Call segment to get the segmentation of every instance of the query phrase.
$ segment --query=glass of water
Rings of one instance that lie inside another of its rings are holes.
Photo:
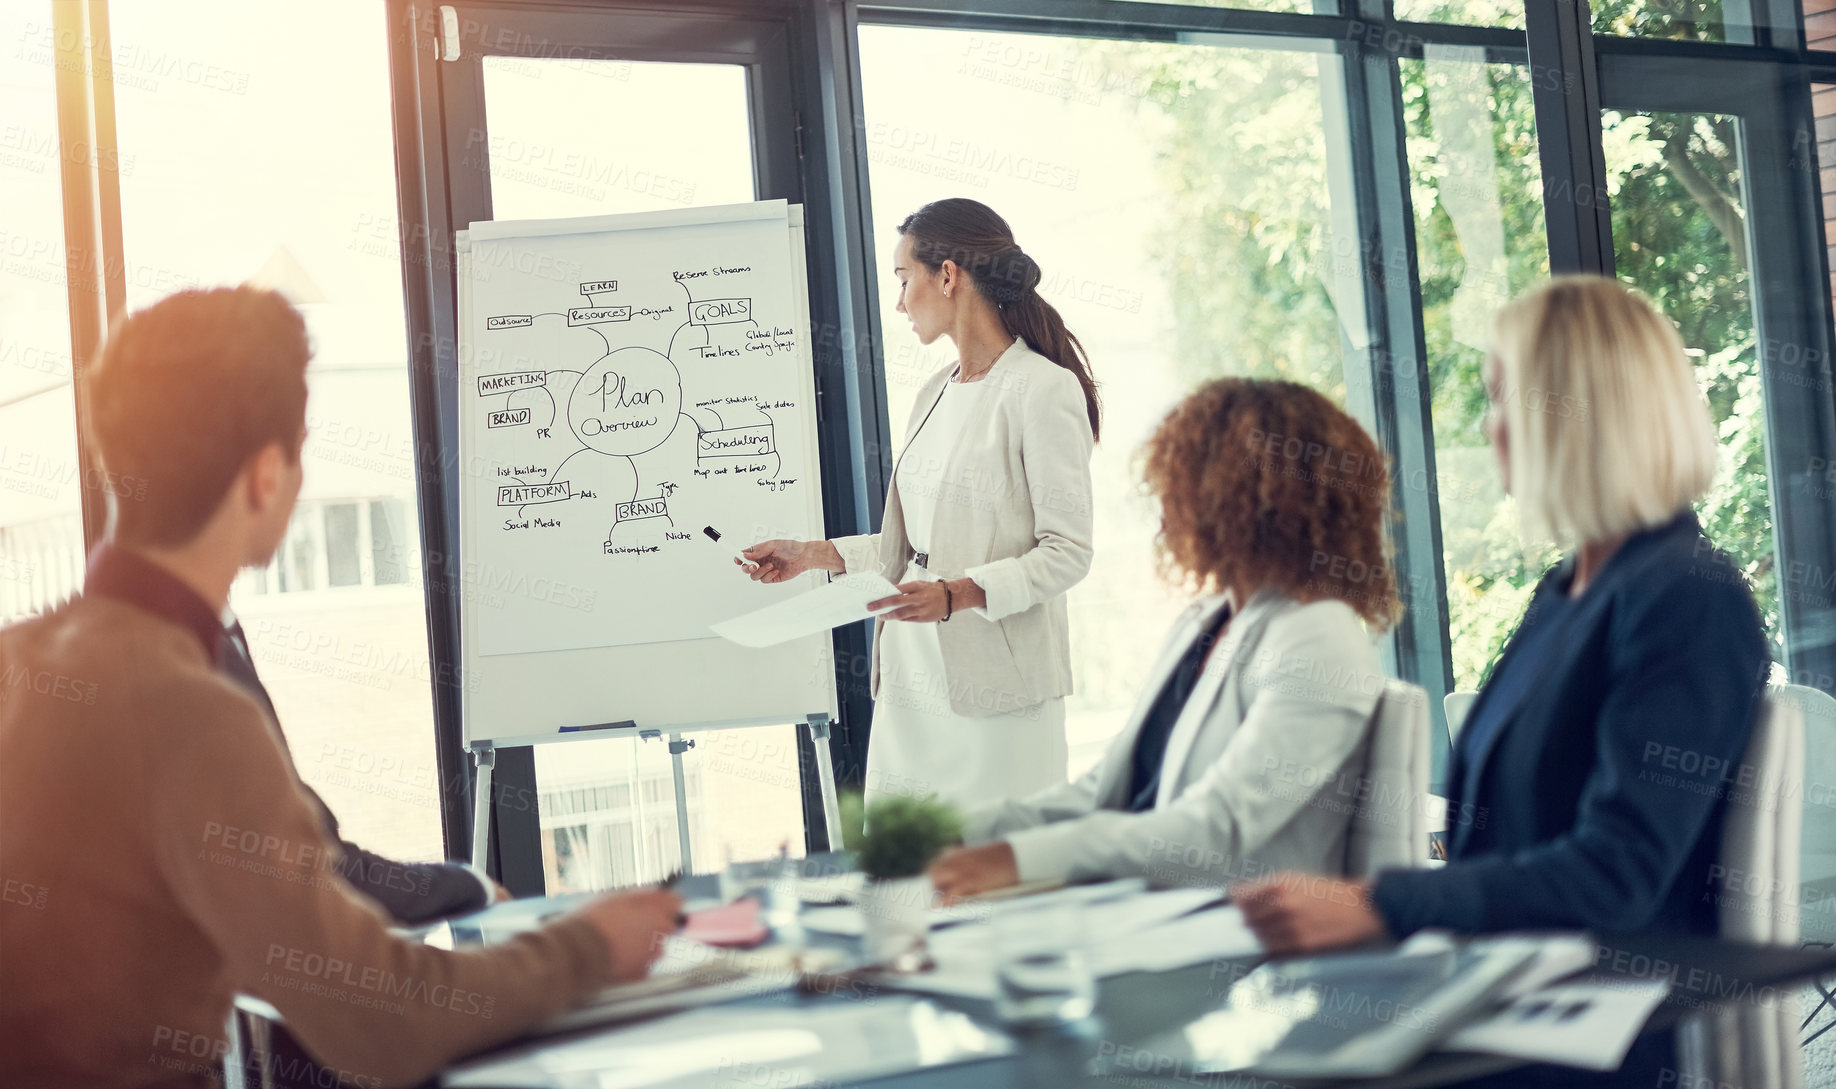
[[[743,896],[750,896],[759,900],[765,922],[781,940],[795,936],[799,921],[800,898],[798,861],[781,854],[776,857],[763,860],[730,863],[719,875],[719,892],[723,902],[730,902]]]
[[[1001,905],[990,921],[997,986],[996,1012],[1004,1021],[1016,1025],[1056,1024],[1080,1020],[1090,1015],[1095,1005],[1096,986],[1086,952],[1081,905],[1060,900],[1030,906],[1024,899]]]

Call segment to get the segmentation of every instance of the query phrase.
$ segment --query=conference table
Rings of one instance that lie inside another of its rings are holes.
[[[1230,987],[1262,960],[1258,955],[1220,959],[1164,972],[1138,972],[1099,979],[1096,1007],[1090,1019],[1056,1028],[1019,1030],[1003,1026],[989,1001],[933,995],[914,996],[1013,1040],[1009,1053],[973,1061],[931,1066],[919,1063],[865,1080],[821,1080],[818,1089],[867,1084],[879,1089],[940,1089],[970,1086],[992,1089],[1047,1089],[1080,1084],[1119,1086],[1198,1085],[1219,1089],[1354,1085],[1375,1089],[1409,1089],[1450,1084],[1519,1067],[1519,1061],[1479,1054],[1431,1053],[1403,1073],[1376,1079],[1271,1079],[1201,1072],[1154,1042],[1224,1004]],[[1592,973],[1601,978],[1647,979],[1659,973],[1672,976],[1672,992],[1647,1023],[1646,1033],[1671,1029],[1690,1017],[1746,998],[1785,995],[1812,978],[1836,973],[1836,950],[1755,946],[1712,939],[1630,933],[1595,934],[1602,952]],[[905,1001],[896,991],[854,987],[785,990],[730,999],[722,1008],[776,1021],[834,1010],[838,1004],[882,999]],[[455,1070],[475,1069],[480,1059],[531,1054],[592,1039],[615,1051],[621,1034],[642,1026],[642,1022],[596,1026],[511,1042],[456,1065]],[[802,1083],[765,1066],[749,1066],[703,1083],[743,1088],[787,1089]],[[466,917],[423,930],[432,940],[463,947],[485,934]],[[711,875],[686,878],[677,886],[690,901],[717,899],[718,879]],[[807,874],[835,873],[837,856],[815,856],[803,862]],[[852,949],[853,939],[810,933],[806,944]],[[559,1089],[595,1082],[574,1079],[549,1082]],[[555,899],[558,910],[578,897]]]

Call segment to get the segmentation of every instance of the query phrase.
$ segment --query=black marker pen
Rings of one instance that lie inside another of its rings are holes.
[[[702,531],[710,540],[718,544],[721,540],[722,534],[710,526],[705,526]],[[742,553],[735,553],[734,557],[736,561],[743,565],[750,565],[752,561],[747,560]]]

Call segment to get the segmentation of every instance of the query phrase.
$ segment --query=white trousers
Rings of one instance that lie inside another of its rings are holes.
[[[889,621],[880,630],[880,693],[875,705],[865,780],[866,801],[888,795],[935,796],[962,809],[1025,796],[1066,781],[1068,751],[1063,697],[992,716],[970,717],[953,713],[936,624]],[[925,570],[912,565],[902,581],[936,578]]]

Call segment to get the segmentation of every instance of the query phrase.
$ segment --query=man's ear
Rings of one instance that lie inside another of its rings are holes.
[[[245,467],[246,487],[245,493],[252,512],[264,512],[273,504],[281,500],[288,458],[277,443],[269,443],[253,454]]]

